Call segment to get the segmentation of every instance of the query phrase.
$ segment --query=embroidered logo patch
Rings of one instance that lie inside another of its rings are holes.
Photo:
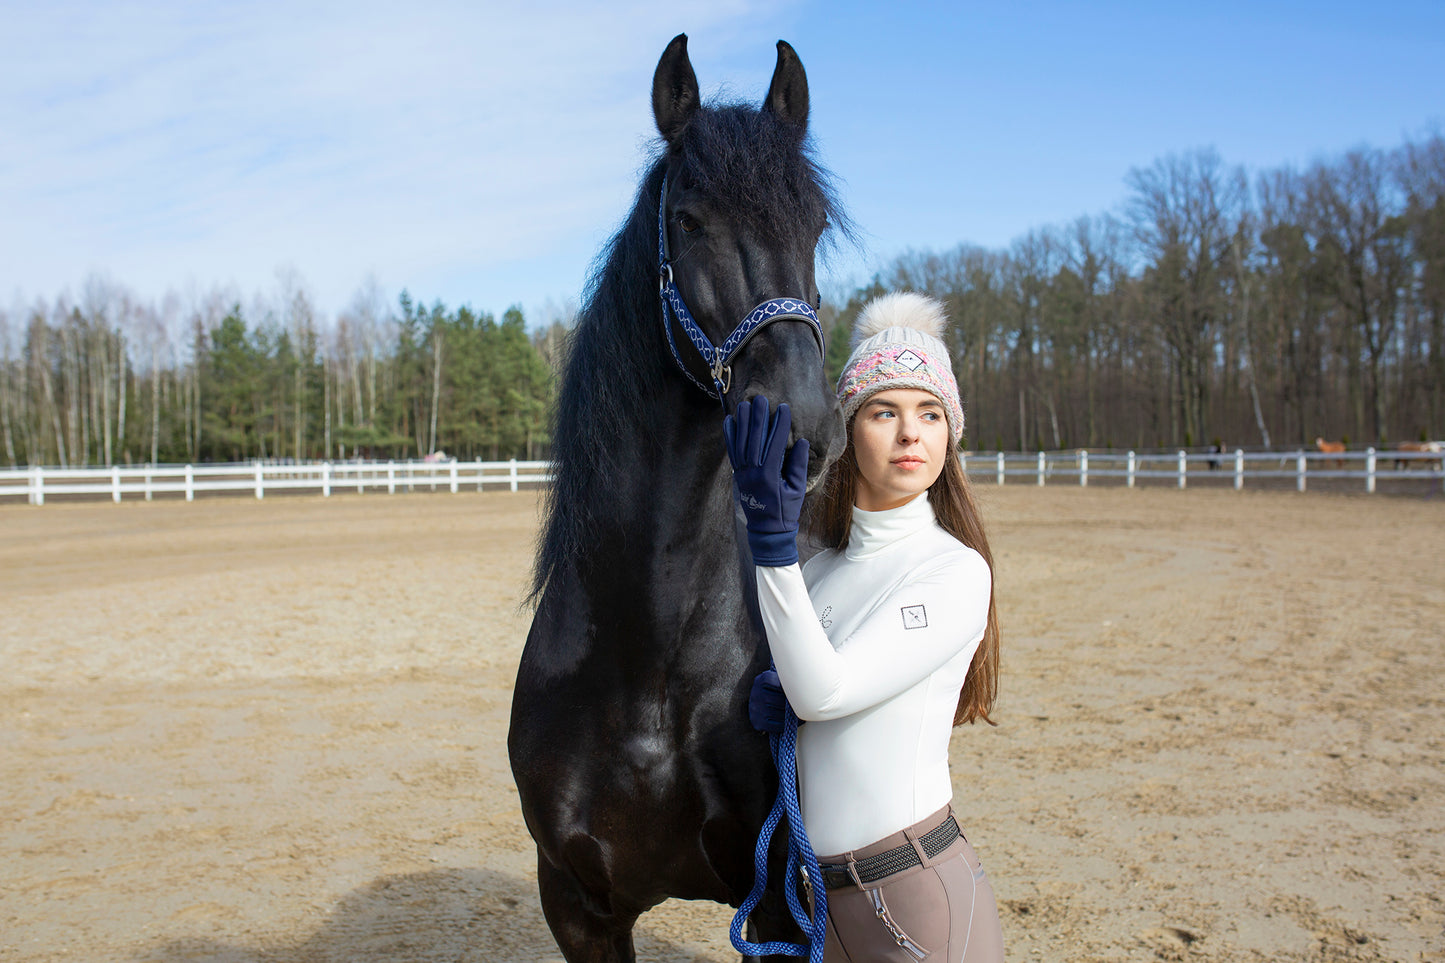
[[[831,617],[832,607],[828,605],[819,616],[820,626],[825,629],[831,627],[832,623]]]
[[[926,627],[928,623],[924,605],[903,606],[901,610],[905,629],[916,629]]]
[[[927,362],[910,349],[906,349],[894,358],[895,362],[911,371],[915,371]]]

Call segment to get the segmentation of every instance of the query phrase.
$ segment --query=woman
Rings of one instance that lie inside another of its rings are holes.
[[[1002,961],[1002,940],[994,893],[951,810],[952,789],[947,756],[951,726],[989,717],[996,693],[998,638],[987,540],[956,451],[965,420],[942,333],[946,322],[939,303],[915,294],[892,294],[873,301],[861,313],[838,392],[849,434],[847,451],[831,469],[810,527],[827,549],[799,568],[796,535],[806,476],[808,444],[802,439],[784,454],[791,422],[786,404],[771,418],[764,397],[741,403],[724,424],[739,500],[747,519],[761,612],[777,670],[758,677],[749,707],[755,726],[777,726],[783,693],[802,721],[797,748],[802,813],[828,889],[827,961]]]

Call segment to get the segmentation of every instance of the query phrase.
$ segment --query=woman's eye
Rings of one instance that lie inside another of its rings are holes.
[[[681,230],[686,234],[693,234],[701,228],[700,222],[684,212],[677,215],[677,222]]]

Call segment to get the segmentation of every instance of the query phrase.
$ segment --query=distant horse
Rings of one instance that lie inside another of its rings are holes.
[[[1396,447],[1397,451],[1404,452],[1441,455],[1445,450],[1445,443],[1437,441],[1425,442],[1401,442]],[[1406,459],[1396,458],[1395,465],[1397,470],[1403,469],[1408,470],[1417,462],[1425,465],[1427,469],[1445,467],[1445,458],[1439,459]]]
[[[539,893],[548,923],[567,961],[632,961],[632,928],[640,914],[670,896],[739,904],[752,885],[754,840],[777,787],[766,738],[748,725],[746,704],[751,678],[768,664],[745,541],[739,537],[721,431],[722,412],[757,394],[791,404],[793,435],[811,441],[810,485],[845,444],[840,412],[823,372],[821,336],[808,302],[816,302],[815,253],[820,237],[841,214],[807,147],[808,90],[804,69],[790,45],[779,41],[775,72],[763,106],[703,105],[683,34],[670,42],[655,71],[651,104],[666,148],[645,173],[633,209],[607,249],[573,334],[559,395],[553,442],[556,462],[532,589],[537,608],[517,674],[508,749],[526,823],[537,845]],[[762,939],[799,938],[776,884],[751,920]],[[690,308],[707,345],[661,304],[659,286]],[[783,303],[785,321],[739,334],[733,326]],[[729,363],[700,353],[726,341],[741,347]]]
[[[1342,454],[1347,450],[1344,441],[1327,441],[1317,436],[1315,443],[1319,451],[1326,454]],[[1344,459],[1332,459],[1331,462],[1337,469],[1343,467]]]

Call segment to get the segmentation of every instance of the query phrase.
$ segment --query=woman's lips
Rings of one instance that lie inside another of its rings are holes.
[[[926,462],[921,458],[910,456],[905,456],[900,458],[892,460],[891,464],[904,469],[913,470],[923,467]]]

